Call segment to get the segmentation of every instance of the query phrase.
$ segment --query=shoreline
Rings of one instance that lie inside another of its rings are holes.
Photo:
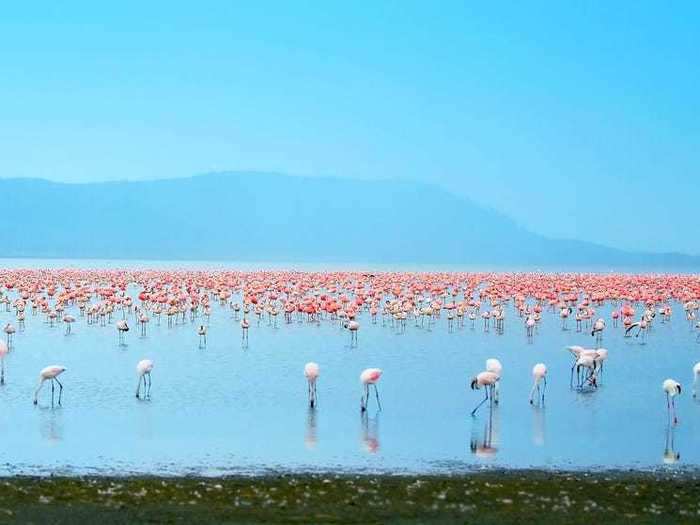
[[[52,477],[18,476],[0,478],[0,523],[39,521],[58,523],[136,523],[148,522],[245,523],[448,523],[477,521],[481,523],[589,523],[594,519],[617,523],[633,521],[637,523],[690,523],[700,519],[700,472],[655,472],[633,471],[573,472],[538,470],[491,470],[466,474],[427,475],[315,474],[275,474],[255,476],[193,477],[130,476],[126,477]]]

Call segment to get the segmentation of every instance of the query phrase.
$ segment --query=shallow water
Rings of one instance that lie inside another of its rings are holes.
[[[681,457],[674,468],[700,466],[700,404],[691,398],[692,365],[700,359],[700,344],[676,303],[671,323],[656,321],[644,345],[608,324],[603,344],[611,352],[598,391],[582,392],[569,388],[570,357],[564,345],[594,345],[590,333],[561,329],[559,317],[546,311],[533,343],[527,341],[520,317],[509,307],[504,334],[484,333],[481,320],[449,333],[445,314],[430,331],[416,327],[409,319],[405,335],[362,314],[358,347],[350,348],[349,334],[334,322],[285,324],[280,314],[277,328],[252,320],[249,348],[242,349],[240,328],[230,309],[213,304],[207,347],[200,348],[196,328],[203,318],[168,329],[164,316],[160,327],[153,318],[146,337],[141,338],[133,320],[125,348],[118,345],[115,326],[88,325],[80,317],[67,337],[62,326],[50,327],[43,316],[27,314],[25,331],[17,333],[13,351],[6,359],[6,385],[0,389],[0,473],[203,474],[320,470],[390,472],[453,472],[490,466],[578,469],[601,468],[653,468],[664,465],[664,456],[671,457],[667,440]],[[469,377],[482,370],[487,357],[498,357],[504,364],[500,403],[491,415],[486,404],[474,419],[468,414],[484,394],[468,390]],[[65,365],[63,406],[52,408],[50,388],[43,389],[38,407],[31,404],[39,369],[54,363]],[[372,365],[385,370],[380,385],[382,412],[371,402],[368,417],[361,417],[359,372]],[[547,363],[549,383],[544,408],[528,405],[532,366],[538,362]],[[678,400],[679,426],[669,428],[661,381],[672,376],[686,387]],[[151,401],[136,400],[135,363],[145,357],[155,360]],[[317,410],[308,410],[303,365],[310,360],[321,364]],[[15,322],[14,313],[2,311],[0,323]],[[597,310],[609,321],[610,305]],[[483,448],[491,424],[491,448]]]

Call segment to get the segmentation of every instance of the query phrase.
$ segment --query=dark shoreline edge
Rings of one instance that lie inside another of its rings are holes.
[[[489,470],[471,473],[410,475],[329,473],[210,477],[127,476],[123,477],[90,476],[60,477],[17,476],[0,478],[0,522],[109,523],[461,523],[589,523],[600,520],[610,523],[700,523],[700,471],[628,471],[574,472],[539,470]]]

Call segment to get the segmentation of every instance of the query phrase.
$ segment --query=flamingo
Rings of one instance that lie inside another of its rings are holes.
[[[500,379],[502,375],[502,364],[498,359],[494,358],[490,358],[486,360],[486,371],[491,372],[495,374],[499,377],[499,381],[494,385],[494,389],[493,393],[494,397],[494,402],[498,405],[500,398]]]
[[[242,320],[240,321],[240,325],[242,329],[242,340],[245,344],[248,340],[248,331],[250,324],[247,318],[244,316]]]
[[[581,387],[588,383],[595,388],[597,388],[597,378],[596,374],[597,362],[597,353],[594,351],[589,351],[587,352],[583,352],[576,361],[576,369],[578,380],[578,386]],[[588,369],[588,374],[583,382],[581,380],[581,369]]]
[[[693,366],[693,375],[694,379],[693,384],[693,398],[697,398],[697,386],[700,379],[700,361]],[[0,347],[0,351],[1,353],[1,349]]]
[[[120,320],[116,323],[116,327],[118,332],[118,340],[120,345],[124,345],[124,341],[125,333],[129,331],[129,328],[126,320]]]
[[[360,325],[357,321],[353,320],[349,320],[344,326],[350,331],[351,337],[351,344],[357,344],[357,336]]]
[[[40,371],[39,382],[35,391],[33,403],[37,406],[38,400],[38,395],[43,386],[44,382],[48,380],[51,381],[52,407],[54,403],[54,392],[55,388],[54,383],[58,384],[60,389],[58,403],[59,407],[61,404],[63,385],[58,379],[59,374],[60,375],[67,370],[63,365],[50,365]]]
[[[14,326],[10,323],[7,323],[4,328],[3,331],[6,333],[7,337],[7,344],[11,349],[12,345],[13,335],[15,334],[16,330]]]
[[[152,383],[151,373],[154,367],[154,362],[149,359],[144,359],[137,362],[136,370],[139,380],[136,392],[136,398],[140,398],[140,389],[142,381],[144,385],[144,398],[149,397]]]
[[[370,390],[370,386],[374,386],[376,400],[379,410],[381,410],[381,405],[378,392],[377,384],[380,379],[383,372],[380,368],[369,368],[361,372],[360,381],[363,386],[364,391],[361,400],[361,412],[366,412],[368,405]]]
[[[543,385],[541,392],[541,402],[544,403],[546,386],[547,386],[547,382],[546,378],[547,370],[546,366],[542,363],[539,363],[534,366],[532,370],[532,374],[534,381],[530,394],[529,402],[533,405],[533,399],[536,389],[538,393],[538,399],[540,396],[540,384],[542,381]]]
[[[315,406],[317,397],[316,392],[316,383],[320,373],[320,369],[318,364],[314,362],[310,362],[305,365],[304,370],[304,374],[307,380],[308,384],[308,388],[309,404],[312,409]]]
[[[663,391],[665,392],[667,400],[667,409],[669,413],[669,419],[672,415],[672,421],[674,425],[678,423],[678,419],[676,413],[674,398],[681,393],[681,384],[674,380],[669,378],[664,381],[662,385]]]
[[[200,349],[201,348],[207,344],[207,329],[204,325],[200,325],[197,331],[198,334],[200,338],[199,345]]]
[[[66,330],[65,335],[67,335],[71,334],[71,329],[72,323],[74,323],[76,319],[71,315],[67,314],[63,317],[63,321],[66,325]]]
[[[471,413],[473,417],[479,408],[488,400],[493,398],[493,391],[497,382],[499,381],[500,377],[494,372],[485,371],[472,378],[470,385],[472,390],[477,390],[483,387],[485,388],[485,398],[475,407]]]
[[[138,320],[141,328],[141,336],[144,337],[146,336],[146,329],[147,325],[150,321],[150,320],[149,316],[142,312],[139,316]]]
[[[591,335],[596,337],[596,343],[599,344],[602,340],[602,335],[605,328],[605,322],[602,318],[598,318],[595,322],[592,328]]]
[[[4,360],[9,351],[9,348],[5,342],[0,341],[0,385],[4,385],[5,382],[4,377]]]

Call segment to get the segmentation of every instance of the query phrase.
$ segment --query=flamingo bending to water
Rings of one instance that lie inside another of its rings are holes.
[[[370,386],[374,386],[376,400],[379,410],[381,410],[381,405],[377,388],[377,384],[380,379],[383,372],[380,368],[368,368],[363,371],[360,376],[360,380],[364,390],[361,400],[361,412],[365,412],[368,407],[369,396],[370,390]]]
[[[154,362],[149,359],[143,359],[137,363],[136,369],[139,380],[136,392],[136,398],[140,398],[140,388],[143,380],[144,385],[144,398],[149,397],[152,383],[151,373],[154,367]]]
[[[489,399],[493,400],[493,393],[496,384],[500,378],[496,373],[487,371],[485,371],[480,373],[471,380],[470,386],[472,390],[477,390],[483,387],[485,388],[485,398],[475,407],[471,413],[473,417],[477,410]]]
[[[320,369],[318,364],[314,362],[310,362],[305,365],[304,370],[304,374],[307,380],[308,386],[308,390],[309,404],[311,408],[314,408],[316,401],[316,382],[320,374]]]
[[[534,381],[533,386],[531,390],[529,400],[530,404],[533,404],[533,399],[536,389],[538,393],[538,398],[540,398],[542,403],[544,403],[546,386],[547,386],[547,382],[546,378],[547,370],[546,366],[542,363],[539,363],[534,366],[532,370],[532,374]],[[540,384],[542,381],[543,385],[541,392],[541,399],[540,396]]]
[[[116,323],[116,327],[118,332],[118,340],[120,345],[124,345],[124,339],[125,335],[129,330],[129,328],[126,320],[120,320]]]
[[[54,382],[58,384],[60,389],[59,394],[58,404],[61,405],[62,393],[63,387],[62,383],[58,380],[58,376],[63,373],[66,369],[63,365],[52,365],[46,367],[40,371],[39,382],[35,391],[33,403],[36,405],[38,402],[38,395],[43,386],[44,382],[48,380],[51,381],[52,405],[53,407],[55,385]]]
[[[667,400],[667,409],[674,425],[678,423],[678,419],[676,413],[674,398],[681,393],[681,384],[674,380],[669,378],[664,381],[662,385],[663,391],[665,392]]]

